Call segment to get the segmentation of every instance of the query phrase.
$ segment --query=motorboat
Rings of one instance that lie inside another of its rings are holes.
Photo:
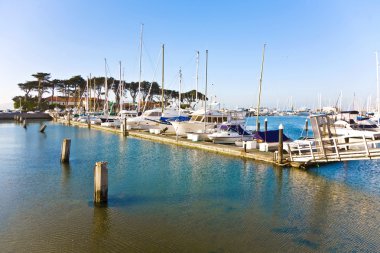
[[[163,110],[163,113],[161,108],[154,108],[156,109],[147,110],[139,116],[132,118],[128,118],[127,121],[127,125],[132,129],[148,130],[151,129],[160,129],[160,121],[161,117],[167,118],[171,118],[181,116],[188,116],[186,113],[180,112],[176,109],[172,108],[167,108]]]
[[[221,124],[229,122],[229,123],[244,124],[247,112],[235,111],[222,112],[218,110],[207,110],[201,109],[192,113],[189,121],[177,122],[171,122],[175,130],[177,135],[181,136],[185,136],[189,133],[205,133],[209,132],[218,128]]]
[[[337,120],[333,123],[335,134],[339,136],[345,136],[354,138],[355,137],[363,137],[371,139],[380,139],[380,127],[373,121],[367,117],[359,116],[359,111],[344,111],[337,116]]]
[[[233,144],[237,141],[249,141],[253,139],[253,135],[249,132],[245,130],[243,126],[239,124],[223,124],[218,128],[217,132],[208,135],[208,137],[213,143],[224,144]]]

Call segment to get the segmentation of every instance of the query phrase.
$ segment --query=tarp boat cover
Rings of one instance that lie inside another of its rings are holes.
[[[268,131],[261,131],[257,132],[253,135],[254,139],[256,139],[260,142],[274,143],[279,141],[279,130],[272,130]],[[282,136],[284,142],[286,141],[290,141],[291,139],[284,134]]]

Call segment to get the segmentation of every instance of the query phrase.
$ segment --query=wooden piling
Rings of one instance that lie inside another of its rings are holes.
[[[87,127],[90,128],[91,128],[90,116],[88,114],[87,116]]]
[[[46,125],[42,125],[39,131],[42,133],[44,133],[44,129],[45,130],[47,126]]]
[[[260,130],[260,122],[257,122],[257,125],[256,123],[257,127],[256,131],[259,132]]]
[[[23,122],[23,127],[26,128],[27,128],[26,119],[24,119]]]
[[[71,125],[71,113],[69,110],[68,115],[68,125]]]
[[[108,175],[107,162],[96,162],[94,169],[94,202],[97,204],[106,203],[108,199]]]
[[[70,154],[71,139],[64,139],[62,144],[61,157],[61,162],[63,163],[67,163],[69,162]]]
[[[128,136],[127,125],[127,120],[126,116],[123,120],[122,126],[122,130],[123,136]]]
[[[267,118],[265,118],[264,123],[264,136],[265,134],[264,140],[266,144],[267,133],[268,127],[267,128],[268,122]]]
[[[277,162],[280,164],[282,164],[283,158],[283,126],[284,125],[280,124],[279,129],[279,138],[278,153],[277,160],[278,158]]]
[[[305,123],[305,132],[307,138],[308,135],[308,121],[306,118]]]

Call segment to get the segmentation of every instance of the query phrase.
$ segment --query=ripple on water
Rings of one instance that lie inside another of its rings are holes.
[[[0,156],[6,156],[0,163],[0,185],[6,186],[0,194],[0,244],[5,252],[232,252],[345,252],[349,251],[368,252],[380,252],[378,236],[380,229],[380,216],[379,165],[378,161],[354,162],[325,166],[307,171],[274,168],[266,164],[240,160],[192,149],[154,143],[132,138],[123,139],[119,136],[98,131],[49,124],[45,135],[38,134],[39,123],[31,123],[26,131],[18,126],[10,125],[5,133],[0,123],[0,140],[6,137],[8,150],[0,141]],[[109,162],[109,204],[101,208],[92,204],[94,162],[103,160]],[[69,166],[59,164],[60,146],[63,138],[72,138],[72,155]]]

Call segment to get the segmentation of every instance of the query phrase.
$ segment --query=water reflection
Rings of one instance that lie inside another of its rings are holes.
[[[332,252],[362,251],[379,252],[380,244],[377,237],[380,230],[380,195],[374,186],[379,182],[378,167],[374,162],[341,164],[335,167],[324,166],[318,169],[307,171],[274,167],[267,164],[231,158],[197,150],[149,142],[86,129],[51,125],[45,139],[37,133],[38,124],[30,124],[31,131],[25,132],[18,126],[8,131],[0,131],[0,140],[5,140],[6,145],[0,144],[0,154],[6,159],[1,159],[0,182],[8,187],[1,195],[0,220],[4,226],[0,231],[0,244],[5,252],[24,252],[31,244],[38,245],[30,251],[42,252],[75,251],[98,251],[183,252]],[[95,162],[101,160],[109,161],[109,198],[106,206],[100,208],[93,205],[93,167]],[[69,164],[59,164],[60,149],[63,137],[72,138],[72,158]],[[368,178],[370,191],[352,187],[353,178]]]
[[[70,179],[71,169],[70,163],[60,163],[61,165],[61,175],[62,173],[61,180],[61,185],[64,187],[68,185]]]

